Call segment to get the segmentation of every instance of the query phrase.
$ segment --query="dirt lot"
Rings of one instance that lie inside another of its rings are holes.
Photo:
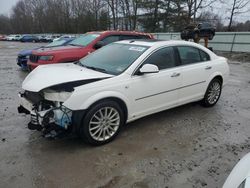
[[[0,154],[0,187],[100,187],[104,188],[115,187],[132,187],[136,188],[159,187],[177,188],[202,187],[221,187],[232,168],[241,157],[250,151],[250,63],[230,62],[231,74],[229,84],[224,88],[221,99],[214,108],[204,108],[195,103],[187,105],[153,115],[147,117],[129,124],[124,129],[120,135],[115,141],[107,145],[99,147],[91,147],[82,143],[79,139],[72,137],[50,141],[44,138],[37,132],[33,132],[27,129],[27,124],[30,116],[21,115],[17,114],[18,99],[17,94],[20,90],[22,81],[27,74],[19,69],[16,63],[16,57],[19,50],[36,47],[42,44],[23,44],[15,42],[0,42]]]

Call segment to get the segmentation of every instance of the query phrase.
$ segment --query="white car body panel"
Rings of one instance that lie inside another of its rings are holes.
[[[202,99],[209,83],[215,76],[220,75],[223,77],[223,81],[225,84],[229,73],[228,65],[225,59],[217,56],[212,52],[206,48],[195,43],[182,41],[170,41],[150,42],[136,41],[132,44],[128,41],[121,41],[116,43],[135,45],[149,46],[150,48],[143,53],[129,68],[119,75],[115,76],[87,69],[75,64],[63,64],[39,66],[24,80],[22,88],[29,91],[38,92],[51,86],[67,82],[82,80],[108,78],[76,87],[72,94],[66,96],[63,105],[71,110],[85,110],[94,103],[102,99],[113,97],[117,98],[123,101],[126,105],[128,113],[128,117],[127,122],[137,119],[141,117],[190,102]],[[198,48],[209,54],[211,59],[210,61],[183,66],[179,66],[159,71],[158,73],[152,73],[138,76],[134,74],[135,70],[140,66],[147,57],[160,48],[170,46],[175,46],[186,45]],[[180,73],[179,77],[171,77],[175,73]],[[209,70],[205,69],[208,65],[213,67]]]
[[[145,114],[149,114],[154,113],[158,109],[163,109],[169,106],[173,106],[178,105],[178,101],[180,92],[177,88],[181,87],[181,77],[171,77],[172,74],[176,72],[180,72],[181,67],[176,67],[169,69],[163,70],[158,73],[147,74],[140,76],[133,76],[130,82],[127,94],[132,102],[133,100],[131,115],[134,118],[143,116]],[[157,93],[157,95],[154,94]],[[150,85],[150,90],[149,88]]]
[[[238,162],[229,175],[225,182],[223,186],[223,188],[238,188],[239,185],[246,179],[245,187],[243,188],[250,188],[250,153],[248,153]]]

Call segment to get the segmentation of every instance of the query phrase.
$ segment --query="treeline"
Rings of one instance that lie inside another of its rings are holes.
[[[150,32],[156,32],[179,31],[189,23],[198,19],[205,20],[209,18],[212,23],[221,27],[221,19],[217,16],[210,13],[207,15],[201,14],[205,8],[212,6],[215,0],[20,0],[13,8],[10,16],[0,15],[0,33],[21,33],[19,34],[28,33],[83,33],[94,30],[118,29],[125,30],[138,30]],[[199,16],[197,19],[197,12],[199,12]]]

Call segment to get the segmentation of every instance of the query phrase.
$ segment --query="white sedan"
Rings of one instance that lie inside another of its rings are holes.
[[[85,142],[95,145],[104,144],[113,140],[118,133],[121,127],[126,123],[151,114],[195,101],[200,101],[205,107],[210,107],[216,104],[220,97],[223,85],[227,82],[229,74],[229,69],[227,61],[224,57],[220,57],[204,47],[195,43],[182,41],[133,40],[116,42],[104,47],[82,59],[76,63],[45,65],[40,66],[29,74],[23,82],[22,87],[24,91],[20,93],[21,103],[18,109],[20,113],[24,113],[31,114],[31,121],[28,126],[31,129],[36,129],[47,133],[53,130],[69,130],[74,132],[81,136]]]
[[[250,153],[249,153],[243,157],[236,165],[233,169],[228,177],[225,182],[223,186],[223,188],[250,188]]]

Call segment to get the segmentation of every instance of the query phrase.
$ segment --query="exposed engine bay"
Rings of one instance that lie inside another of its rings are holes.
[[[30,114],[31,119],[28,125],[28,129],[41,131],[45,137],[55,137],[62,133],[69,130],[72,124],[72,111],[64,106],[62,105],[64,100],[72,93],[68,92],[55,92],[52,90],[45,90],[41,92],[32,92],[26,91],[18,95],[21,99],[21,104],[18,108],[18,112],[21,113]]]

